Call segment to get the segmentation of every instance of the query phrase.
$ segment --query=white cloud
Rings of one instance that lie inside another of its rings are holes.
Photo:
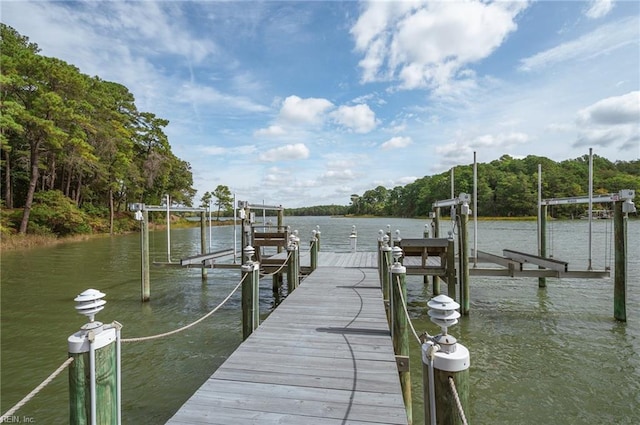
[[[217,156],[228,155],[248,155],[256,152],[257,148],[253,145],[245,145],[243,146],[230,147],[216,146],[201,146],[196,149],[201,152],[207,155]]]
[[[298,143],[296,144],[291,144],[269,150],[260,155],[260,160],[262,161],[269,162],[291,160],[299,160],[308,158],[310,153],[309,149],[302,143]]]
[[[277,125],[272,125],[266,128],[260,129],[254,132],[254,136],[261,137],[259,136],[273,137],[282,136],[286,134],[286,130],[284,130],[281,126]]]
[[[367,104],[360,104],[353,106],[341,106],[330,114],[337,123],[358,133],[367,133],[373,130],[377,124],[375,114]]]
[[[351,29],[351,33],[354,37],[357,51],[364,53],[364,57],[360,62],[363,82],[388,81],[400,81],[400,88],[407,89],[422,88],[441,89],[457,79],[468,80],[468,76],[460,75],[466,65],[479,61],[487,57],[517,28],[515,17],[528,6],[528,2],[488,2],[475,0],[460,2],[446,2],[442,1],[428,2],[369,2],[357,21]]]
[[[334,183],[340,183],[355,180],[357,176],[355,174],[351,169],[344,169],[340,170],[329,170],[322,175],[321,178],[322,181],[329,184]]]
[[[405,148],[413,143],[412,137],[405,137],[398,136],[394,137],[381,144],[381,147],[383,150],[401,148]]]
[[[603,147],[618,146],[623,149],[630,149],[635,147],[637,152],[640,145],[640,91],[634,91],[623,95],[605,98],[579,111],[576,120],[579,131],[577,138],[573,145],[574,147],[589,146],[599,146]]]
[[[589,4],[589,8],[585,11],[585,15],[591,19],[595,19],[600,18],[605,16],[612,10],[613,6],[613,0],[591,0]]]
[[[286,98],[283,103],[279,115],[278,120],[285,123],[292,124],[320,124],[324,121],[327,111],[333,108],[334,105],[328,100],[320,98],[308,98],[304,99],[292,94]]]
[[[545,68],[549,66],[572,60],[590,59],[606,55],[617,49],[633,43],[638,44],[638,29],[639,21],[637,17],[632,18],[627,18],[610,24],[604,25],[591,32],[580,37],[529,57],[522,59],[519,69],[523,71],[531,71]]]
[[[454,164],[467,161],[472,157],[474,151],[481,150],[491,150],[503,153],[513,147],[519,145],[524,145],[533,139],[526,134],[521,132],[511,132],[507,133],[486,134],[468,138],[461,134],[456,135],[458,140],[451,143],[435,147],[435,152],[448,159],[447,164]]]

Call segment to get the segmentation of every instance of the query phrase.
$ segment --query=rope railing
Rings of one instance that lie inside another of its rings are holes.
[[[454,379],[452,377],[448,377],[449,383],[453,396],[455,400],[456,406],[461,419],[463,425],[468,425],[468,424],[462,405],[456,388]]]
[[[405,299],[404,300],[403,292],[401,286],[399,276],[396,281],[397,286],[403,309],[412,332],[417,341],[419,345],[422,345],[422,341],[420,337],[418,335],[414,327],[410,317],[408,311]]]
[[[130,338],[124,338],[120,341],[125,342],[138,342],[150,340],[157,339],[175,334],[183,331],[192,327],[201,322],[209,317],[221,308],[231,297],[238,289],[244,281],[248,275],[246,273],[239,282],[227,297],[217,306],[212,310],[200,318],[193,322],[180,328],[174,330],[159,334],[144,337]]]
[[[13,415],[21,408],[33,398],[44,388],[56,378],[74,359],[73,357],[69,357],[48,377],[44,381],[28,394],[21,400],[4,414],[0,418],[0,423],[4,422],[8,419],[10,419],[10,422],[15,421]]]
[[[260,273],[260,277],[265,277],[272,276],[276,274],[277,274],[283,270],[286,265],[287,267],[288,262],[290,259],[293,252],[289,252],[287,257],[282,265],[275,271],[271,273],[264,273],[266,274]]]

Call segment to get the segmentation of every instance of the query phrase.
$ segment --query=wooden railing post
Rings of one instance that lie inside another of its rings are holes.
[[[318,259],[318,240],[316,236],[317,231],[313,230],[313,236],[310,243],[310,269],[312,273],[317,267]]]
[[[105,294],[93,289],[88,289],[74,299],[77,303],[76,309],[79,313],[89,317],[90,321],[79,330],[68,338],[68,355],[74,359],[69,366],[69,400],[70,414],[69,421],[70,425],[92,424],[120,425],[120,383],[119,338],[121,325],[116,322],[104,326],[101,322],[94,321],[95,314],[102,309],[106,301],[102,300]]]
[[[383,245],[381,249],[382,258],[381,259],[381,280],[383,300],[386,311],[389,324],[391,324],[390,307],[390,271],[392,264],[392,248],[388,245],[389,237],[385,234],[383,237]]]
[[[623,212],[623,202],[619,201],[614,203],[614,282],[614,318],[619,321],[626,321],[626,277],[627,273],[626,266],[626,224],[627,220]]]
[[[242,280],[242,318],[243,340],[247,339],[251,334],[259,325],[259,263],[251,261],[255,251],[252,246],[247,246],[244,250],[246,258],[245,264],[241,266]]]
[[[412,411],[411,382],[409,366],[409,333],[408,318],[404,310],[403,303],[403,299],[406,300],[406,267],[402,266],[398,260],[402,254],[402,250],[398,247],[394,247],[393,255],[396,260],[391,268],[391,291],[392,295],[391,299],[392,335],[394,350],[398,366],[400,382],[409,425],[412,423]]]
[[[431,321],[441,326],[442,333],[425,341],[422,346],[424,410],[425,425],[440,424],[462,425],[467,417],[469,397],[469,378],[470,356],[469,350],[463,345],[458,343],[455,338],[447,333],[447,326],[451,326],[456,323],[461,314],[454,310],[461,306],[452,299],[444,295],[439,295],[427,303],[430,309],[429,314]],[[461,412],[455,399],[459,400],[462,410]]]

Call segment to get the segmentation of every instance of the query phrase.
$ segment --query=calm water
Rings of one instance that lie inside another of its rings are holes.
[[[548,279],[547,289],[539,290],[536,279],[471,278],[471,315],[450,331],[471,350],[471,406],[467,413],[474,424],[640,424],[640,243],[640,221],[631,221],[629,227],[627,324],[613,321],[613,280]],[[117,320],[123,324],[123,337],[144,336],[171,330],[195,320],[216,306],[239,281],[239,271],[209,270],[209,278],[203,282],[199,270],[154,267],[151,271],[151,302],[140,304],[139,235],[134,234],[19,252],[1,253],[1,411],[6,411],[44,379],[66,359],[67,338],[86,321],[75,312],[73,298],[88,287],[105,291],[108,303],[97,319],[104,322]],[[206,321],[185,332],[164,339],[123,345],[123,420],[129,424],[164,423],[241,342],[239,295],[235,295],[227,305]],[[310,234],[317,224],[322,228],[322,250],[348,251],[351,225],[358,225],[358,250],[375,250],[377,231],[389,224],[405,237],[421,237],[425,221],[404,219],[354,219],[321,217],[307,218],[289,217],[284,222],[299,230],[303,248],[308,246]],[[498,254],[505,248],[536,253],[535,222],[479,221],[478,249]],[[587,221],[575,221],[549,223],[550,250],[557,259],[568,261],[571,270],[587,269]],[[66,371],[17,413],[43,425],[69,422]],[[416,328],[434,333],[438,329],[426,319],[425,304],[431,294],[418,277],[408,277],[410,312]],[[612,263],[611,221],[594,221],[593,266],[599,270]],[[175,260],[199,251],[199,228],[171,231],[171,254]],[[419,348],[414,343],[412,357],[415,415],[422,420]],[[152,232],[150,239],[152,260],[166,261],[166,232]],[[233,240],[233,227],[213,228],[213,250],[230,247]],[[261,310],[266,314],[272,306],[271,281],[269,277],[261,283]],[[446,221],[441,228],[445,234],[451,227]]]

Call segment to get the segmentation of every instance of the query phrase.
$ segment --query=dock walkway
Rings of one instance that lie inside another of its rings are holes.
[[[407,424],[395,360],[375,262],[371,266],[372,255],[350,256],[346,254],[321,257],[318,269],[303,280],[302,284],[278,306],[260,326],[195,393],[167,423],[173,425],[188,424]]]

